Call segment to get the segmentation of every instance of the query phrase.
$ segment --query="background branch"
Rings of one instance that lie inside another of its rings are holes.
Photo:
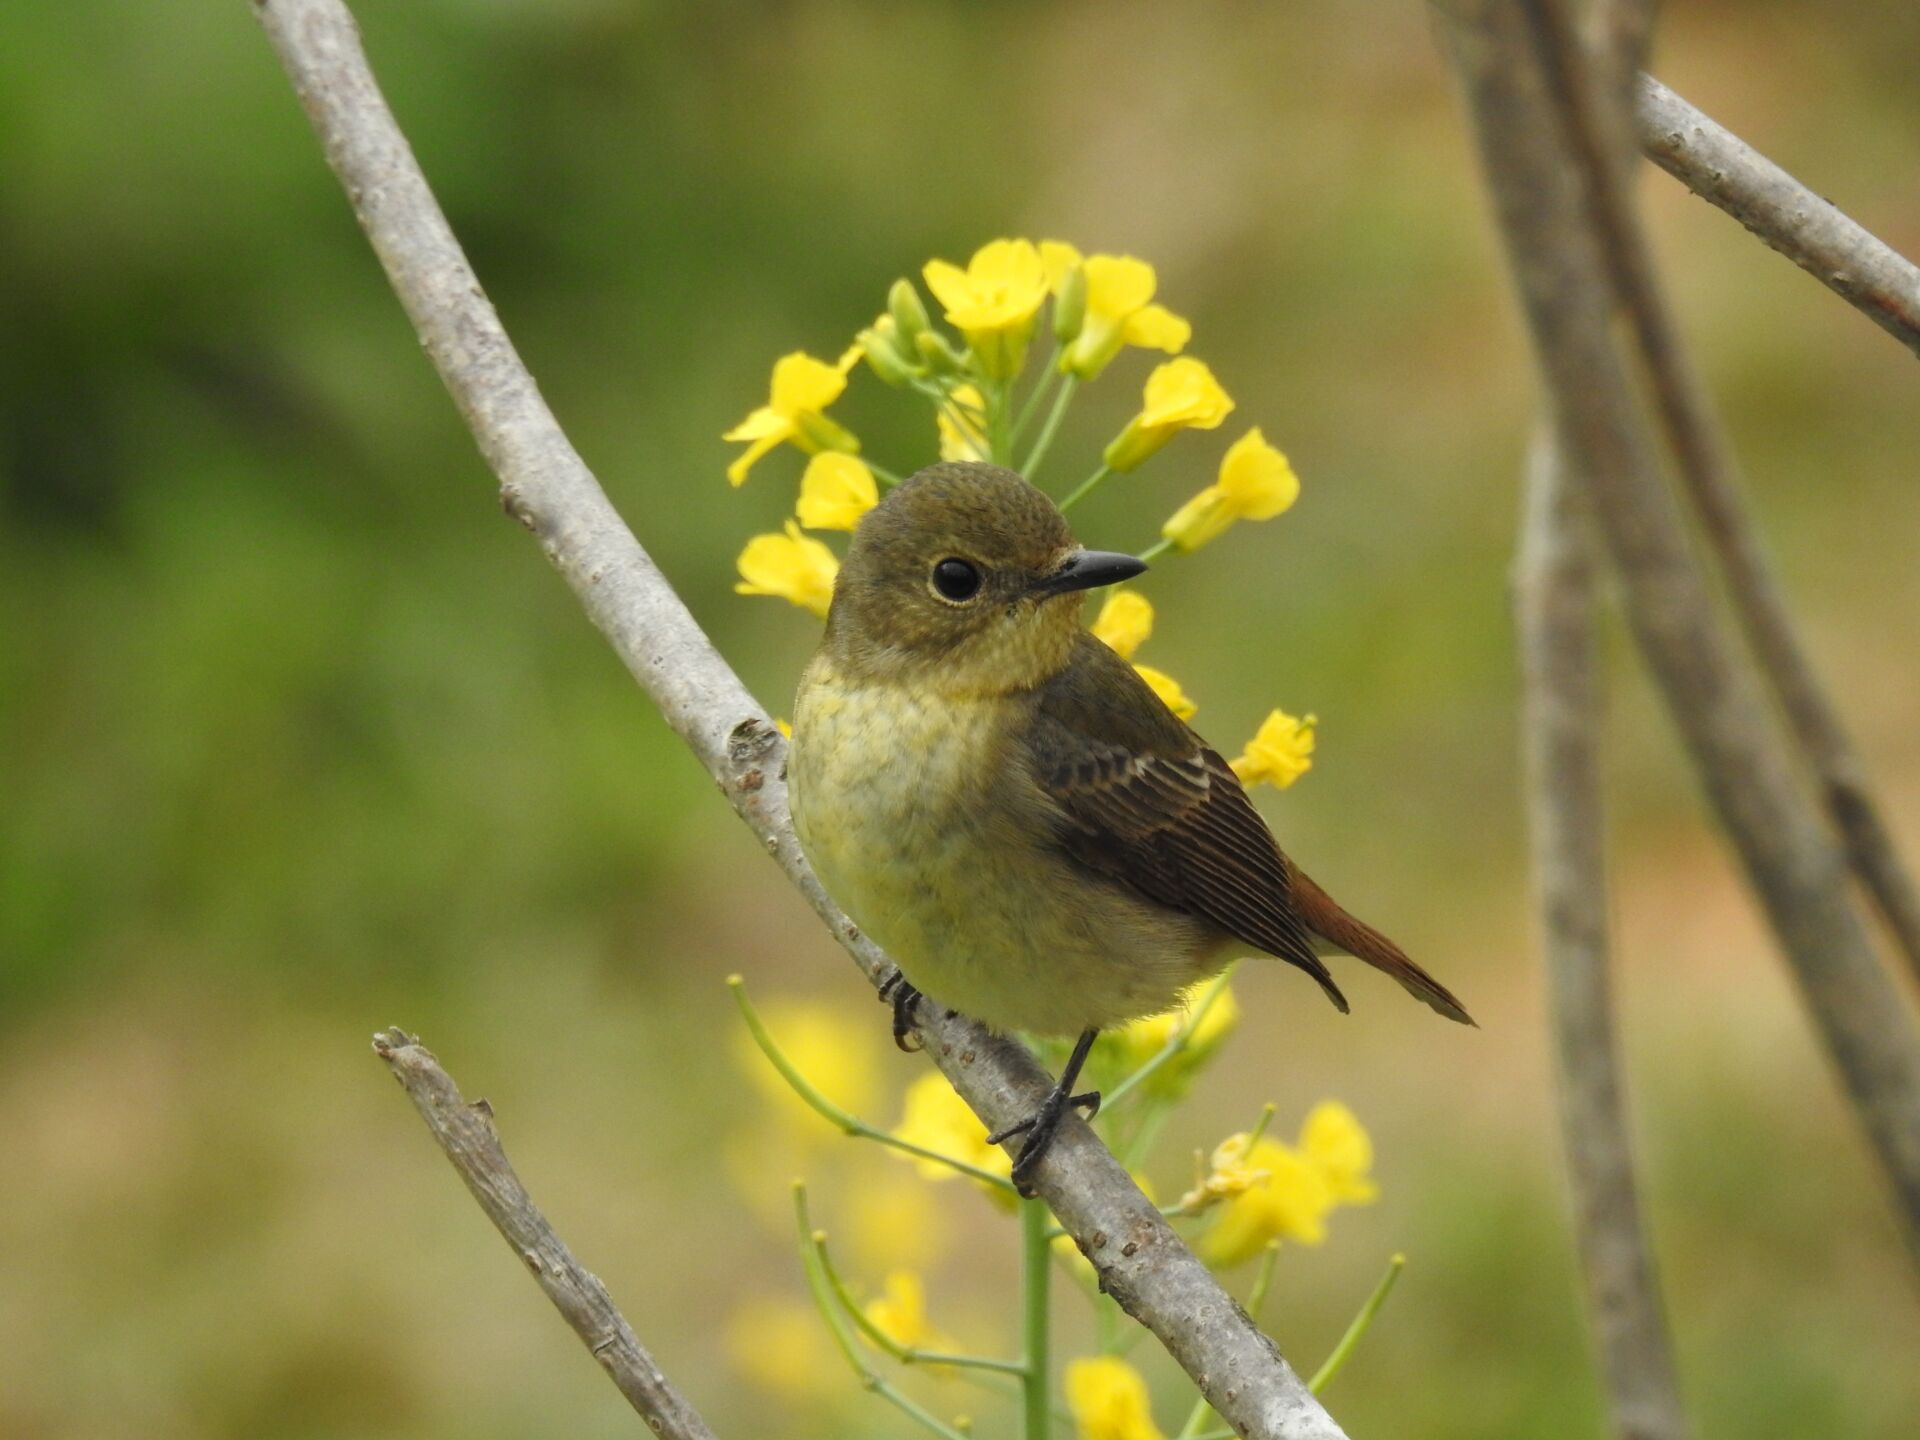
[[[253,0],[260,19],[405,310],[496,477],[505,509],[531,531],[628,668],[719,784],[743,819],[876,986],[892,963],[837,910],[802,857],[788,821],[781,737],[622,521],[540,397],[441,213],[367,66],[352,18],[340,0]],[[1034,1180],[1039,1192],[1097,1269],[1103,1287],[1159,1339],[1223,1419],[1244,1437],[1326,1440],[1343,1434],[1274,1347],[1185,1245],[1083,1121],[1065,1124]],[[928,1052],[983,1121],[995,1129],[1032,1113],[1047,1088],[1047,1075],[1023,1048],[966,1020],[921,1007]]]
[[[486,1100],[467,1103],[453,1080],[416,1038],[397,1028],[376,1034],[372,1046],[417,1107],[427,1127],[491,1222],[525,1263],[544,1292],[654,1434],[669,1440],[714,1440],[713,1432],[663,1373],[636,1337],[600,1280],[581,1266],[528,1195],[506,1156]]]
[[[1826,285],[1920,356],[1920,268],[1656,79],[1641,74],[1634,88],[1633,120],[1638,144],[1643,153],[1695,194],[1732,216],[1760,239]]]
[[[1893,1189],[1902,1236],[1920,1262],[1920,1049],[1902,995],[1879,964],[1848,895],[1843,860],[1797,781],[1795,762],[1749,667],[1717,617],[1708,580],[1689,542],[1683,514],[1663,482],[1610,327],[1618,297],[1598,212],[1609,200],[1606,176],[1615,169],[1604,137],[1570,124],[1557,98],[1589,82],[1582,66],[1559,63],[1549,33],[1558,7],[1506,0],[1461,5],[1444,32],[1464,89],[1523,309],[1565,444],[1578,461],[1621,583],[1632,631],[1690,751],[1714,810],[1742,860]]]
[[[1599,611],[1594,540],[1586,497],[1545,425],[1529,458],[1514,588],[1521,671],[1531,850],[1547,977],[1564,1149],[1591,1329],[1608,1395],[1614,1434],[1625,1440],[1681,1440],[1688,1434],[1653,1262],[1640,1211],[1611,995],[1601,743],[1604,703],[1597,626]]]

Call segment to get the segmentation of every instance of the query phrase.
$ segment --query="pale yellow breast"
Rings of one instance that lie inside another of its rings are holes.
[[[1050,804],[1023,769],[1015,744],[1020,698],[956,698],[883,684],[849,684],[822,657],[811,666],[796,705],[789,769],[790,799],[799,840],[832,895],[856,922],[897,959],[911,981],[935,1000],[1001,1028],[1060,1034],[1104,1026],[1169,1007],[1182,989],[1213,969],[1218,937],[1206,926],[1090,876],[1055,849]]]

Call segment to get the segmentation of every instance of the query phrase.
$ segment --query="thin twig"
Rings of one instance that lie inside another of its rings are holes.
[[[1638,146],[1647,157],[1698,196],[1734,218],[1765,243],[1812,275],[1920,356],[1920,265],[1916,265],[1656,79],[1642,74],[1635,88],[1633,118]]]
[[[1631,627],[1692,755],[1711,803],[1741,857],[1894,1190],[1901,1234],[1920,1262],[1920,1047],[1901,994],[1881,966],[1847,892],[1844,860],[1798,783],[1793,758],[1750,668],[1715,612],[1711,591],[1676,502],[1663,483],[1610,327],[1617,296],[1596,232],[1593,175],[1614,171],[1605,137],[1571,133],[1555,97],[1576,80],[1550,62],[1539,28],[1539,0],[1478,0],[1469,21],[1445,28],[1471,110],[1513,271],[1564,444],[1578,457],[1621,582]]]
[[[1640,1212],[1611,1000],[1601,749],[1602,707],[1594,537],[1584,490],[1544,427],[1530,456],[1514,584],[1534,876],[1545,956],[1567,1171],[1592,1331],[1618,1440],[1681,1440],[1687,1433],[1655,1271]]]
[[[639,1341],[600,1280],[581,1266],[527,1194],[504,1152],[487,1101],[466,1102],[455,1083],[417,1038],[396,1028],[375,1035],[372,1047],[406,1091],[435,1139],[491,1222],[526,1265],[546,1295],[655,1435],[671,1440],[714,1440],[713,1433],[682,1394],[674,1387]]]
[[[367,66],[351,16],[339,0],[253,0],[261,21],[404,308],[500,484],[502,506],[538,537],[544,550],[635,678],[721,787],[735,809],[877,989],[896,968],[832,903],[799,850],[788,816],[782,737],[628,530],[542,400],[437,205]],[[1239,1434],[1261,1440],[1323,1440],[1343,1434],[1298,1376],[1184,1244],[1083,1120],[1066,1121],[1033,1178],[1036,1188],[1094,1265],[1106,1290],[1155,1335]],[[931,1057],[990,1130],[1034,1114],[1049,1087],[1048,1077],[1024,1048],[964,1018],[922,1008],[919,1029]]]

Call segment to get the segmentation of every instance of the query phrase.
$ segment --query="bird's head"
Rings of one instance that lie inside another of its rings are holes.
[[[909,678],[947,693],[1002,694],[1033,687],[1065,666],[1078,630],[1081,591],[1131,578],[1147,567],[1133,556],[1086,550],[1077,544],[1063,516],[1050,499],[1011,470],[977,462],[943,462],[923,469],[902,483],[862,518],[837,577],[825,642],[837,663],[853,672],[877,678]]]

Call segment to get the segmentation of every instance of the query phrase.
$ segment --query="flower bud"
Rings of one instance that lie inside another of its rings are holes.
[[[967,372],[964,359],[939,332],[928,329],[916,337],[915,348],[921,360],[936,373],[959,376]]]
[[[887,385],[900,387],[924,375],[926,369],[900,343],[897,325],[891,315],[881,315],[873,327],[862,331],[858,337],[869,369]]]
[[[902,278],[895,281],[888,294],[888,309],[902,346],[910,353],[919,335],[930,330],[930,319],[917,290],[908,279]]]
[[[1062,346],[1069,345],[1079,334],[1085,322],[1088,286],[1084,264],[1076,261],[1061,279],[1055,296],[1052,317],[1053,332],[1056,339]]]

